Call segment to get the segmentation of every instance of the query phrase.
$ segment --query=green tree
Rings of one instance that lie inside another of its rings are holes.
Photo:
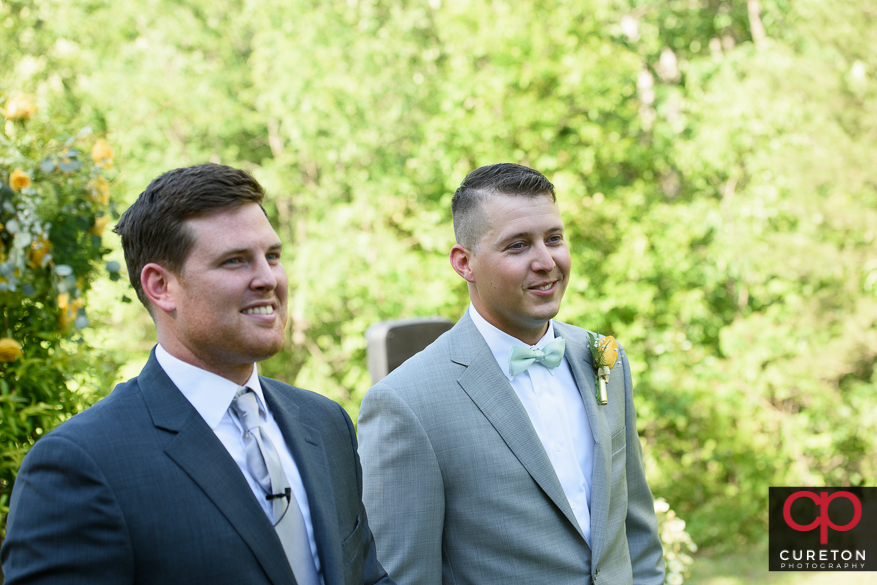
[[[467,305],[466,288],[446,263],[451,243],[450,196],[468,170],[499,161],[521,162],[546,173],[557,186],[574,258],[574,274],[560,318],[617,337],[631,357],[650,484],[685,519],[694,542],[718,548],[764,538],[767,486],[805,484],[873,485],[877,476],[874,439],[877,275],[874,167],[877,58],[868,43],[875,33],[874,11],[866,0],[823,3],[812,0],[489,1],[313,0],[74,2],[31,0],[0,3],[0,21],[9,33],[0,40],[0,70],[23,86],[108,135],[127,163],[114,188],[130,202],[161,170],[211,160],[249,169],[270,189],[267,207],[286,245],[292,315],[286,351],[264,364],[264,373],[325,393],[343,403],[354,416],[368,383],[363,332],[377,320],[435,314],[457,319]],[[116,341],[141,362],[153,339],[147,316],[138,306],[115,303],[125,289],[103,289],[116,319],[130,324]]]

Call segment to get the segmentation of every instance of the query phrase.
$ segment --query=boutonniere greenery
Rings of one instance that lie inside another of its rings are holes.
[[[593,334],[588,333],[589,339],[589,349],[593,360],[592,364],[595,372],[596,399],[600,405],[604,405],[608,404],[607,384],[610,373],[617,360],[619,352],[619,348],[617,343],[613,336],[608,336],[597,339]]]

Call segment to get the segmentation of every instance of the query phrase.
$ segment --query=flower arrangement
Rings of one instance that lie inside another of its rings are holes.
[[[19,305],[45,297],[57,312],[58,331],[68,332],[71,326],[78,329],[88,326],[83,296],[95,276],[101,260],[110,251],[102,246],[102,235],[108,224],[113,208],[109,195],[110,182],[105,174],[112,169],[113,151],[106,140],[95,137],[89,127],[64,140],[41,140],[26,131],[26,123],[37,110],[31,101],[20,96],[8,99],[4,112],[13,116],[7,118],[5,133],[0,135],[0,297],[4,306]],[[111,278],[118,278],[119,264],[113,261],[107,265]],[[90,150],[90,156],[82,154],[84,149]]]
[[[663,555],[665,563],[665,585],[682,585],[690,575],[690,567],[695,560],[689,555],[697,552],[697,545],[692,541],[690,536],[685,530],[686,522],[678,517],[663,498],[657,498],[654,503],[658,524],[659,535],[663,546]]]
[[[57,137],[69,123],[46,116],[30,95],[18,93],[5,97],[0,89],[0,223],[0,539],[14,475],[24,455],[36,439],[107,391],[118,369],[114,360],[88,346],[81,333],[88,325],[86,294],[95,280],[102,275],[118,280],[120,263],[104,261],[110,251],[103,243],[103,234],[115,212],[109,189],[114,177],[112,146],[86,127],[63,138]]]

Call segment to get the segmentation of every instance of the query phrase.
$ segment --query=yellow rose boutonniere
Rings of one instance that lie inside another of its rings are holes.
[[[31,182],[30,177],[21,168],[16,168],[10,175],[9,180],[9,184],[12,189],[19,192],[24,188],[30,186]]]
[[[617,343],[613,336],[608,336],[598,339],[593,334],[589,333],[588,334],[590,340],[589,347],[593,360],[593,365],[596,377],[595,382],[597,389],[597,400],[600,405],[604,405],[608,404],[607,384],[610,373],[616,362],[619,354],[619,348]]]
[[[2,338],[0,341],[0,362],[10,362],[22,357],[23,357],[23,354],[21,346],[17,341],[11,338]]]

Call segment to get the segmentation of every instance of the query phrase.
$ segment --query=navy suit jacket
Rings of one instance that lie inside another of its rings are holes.
[[[237,465],[206,423],[166,375],[152,353],[140,376],[118,385],[109,396],[39,440],[26,457],[15,482],[7,522],[7,533],[1,556],[7,585],[30,583],[132,583],[289,584],[295,582],[280,541]],[[354,427],[341,406],[323,396],[261,377],[265,397],[298,467],[308,496],[316,543],[326,585],[393,584],[376,559],[375,546],[361,499],[362,481]]]

